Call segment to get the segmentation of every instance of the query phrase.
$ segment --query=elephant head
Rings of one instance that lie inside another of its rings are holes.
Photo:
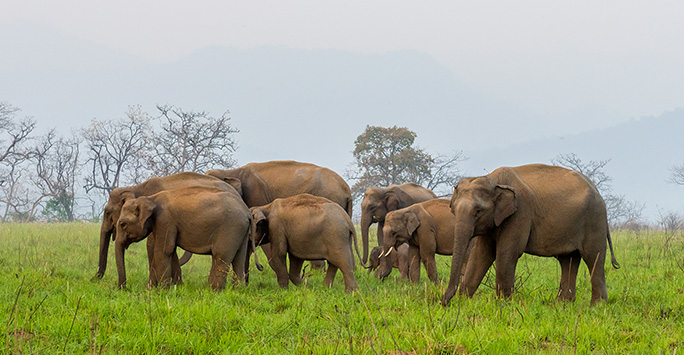
[[[372,223],[378,223],[377,237],[379,245],[383,245],[383,233],[382,229],[387,213],[414,203],[414,199],[399,186],[395,185],[391,185],[386,188],[371,187],[367,188],[362,201],[362,209],[361,226],[363,249],[363,258],[364,264],[368,259],[369,237],[369,228]]]
[[[391,253],[396,253],[396,249],[402,244],[407,243],[420,224],[420,220],[417,214],[408,208],[402,209],[390,212],[386,215],[383,230],[384,239],[382,247],[384,252],[380,256],[380,267],[376,272],[376,277],[383,279],[389,275],[393,266],[393,260],[389,257]]]
[[[455,188],[450,205],[451,211],[455,218],[455,229],[451,271],[449,285],[442,299],[442,304],[446,305],[455,294],[461,277],[461,269],[466,252],[473,237],[486,235],[499,226],[517,211],[517,199],[515,190],[512,186],[498,184],[486,176],[482,177],[462,179]]]
[[[269,210],[266,205],[259,207],[253,207],[250,209],[252,214],[251,229],[251,234],[250,238],[255,245],[259,245],[269,243],[268,233],[269,229],[268,218]]]
[[[116,226],[116,231],[117,237],[115,241],[115,252],[117,267],[119,278],[119,288],[123,287],[126,281],[125,262],[125,251],[132,243],[141,241],[147,237],[152,231],[152,216],[157,205],[150,197],[141,197],[126,201],[121,208],[119,217]]]
[[[117,235],[116,230],[116,224],[119,218],[122,206],[127,199],[136,198],[135,194],[130,190],[123,188],[115,188],[111,192],[107,203],[105,207],[100,231],[100,246],[99,263],[97,272],[93,279],[94,280],[102,278],[106,269],[108,252],[110,240],[115,240]]]

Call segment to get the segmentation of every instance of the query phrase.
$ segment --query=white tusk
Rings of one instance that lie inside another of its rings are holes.
[[[394,249],[394,247],[392,247],[382,256],[384,257],[388,256]]]

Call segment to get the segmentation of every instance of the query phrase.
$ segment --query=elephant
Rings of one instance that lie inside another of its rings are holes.
[[[428,278],[434,283],[438,283],[435,254],[446,255],[452,255],[454,240],[454,219],[449,206],[451,201],[444,199],[432,199],[390,212],[386,215],[383,229],[384,241],[383,250],[388,251],[380,257],[380,268],[375,272],[378,278],[383,279],[388,276],[391,270],[389,258],[397,246],[408,243],[409,275],[409,281],[418,282],[420,278],[420,262],[422,261],[427,271]]]
[[[207,171],[206,174],[223,180],[236,179],[241,183],[241,190],[239,191],[248,207],[262,206],[271,203],[277,198],[284,198],[306,193],[326,198],[340,205],[351,218],[353,201],[349,187],[345,180],[332,170],[312,164],[293,161],[270,161],[259,163],[250,163],[238,168],[229,170],[216,169]],[[263,242],[262,248],[270,261],[270,246]],[[322,268],[325,264],[318,261],[312,261],[312,267]],[[246,265],[249,269],[249,260],[250,250]],[[247,279],[249,277],[248,270],[246,270]]]
[[[421,202],[437,198],[437,196],[431,191],[414,183],[405,183],[400,185],[396,185],[392,184],[385,188],[375,187],[370,187],[366,189],[361,205],[362,209],[361,226],[363,249],[363,262],[367,262],[369,243],[369,229],[371,224],[376,222],[378,223],[377,232],[378,245],[383,246],[383,231],[385,217],[388,212],[409,206],[415,203]]]
[[[142,196],[148,196],[166,190],[190,186],[204,186],[227,190],[232,189],[226,183],[213,177],[202,174],[191,172],[184,172],[163,177],[154,177],[140,184],[128,187],[122,187],[113,189],[110,193],[108,201],[104,208],[104,215],[101,223],[100,236],[99,259],[97,274],[92,279],[93,281],[102,278],[106,270],[110,238],[115,241],[116,237],[116,223],[119,218],[121,208],[126,200]],[[174,259],[174,265],[173,272],[175,281],[180,283],[180,262],[176,256]],[[228,183],[231,184],[236,191],[241,191],[241,187],[238,180],[229,180]],[[190,253],[186,253],[181,260],[186,261],[189,259]],[[152,246],[148,245],[148,249]]]
[[[541,164],[532,164],[515,167],[501,167],[485,176],[461,179],[455,187],[451,203],[451,210],[455,220],[455,235],[449,284],[442,298],[442,303],[445,307],[455,294],[459,285],[464,251],[476,235],[459,293],[472,297],[492,263],[496,261],[496,295],[508,298],[512,295],[517,261],[523,253],[539,256],[556,257],[561,267],[561,278],[557,300],[574,301],[577,274],[581,257],[588,267],[591,277],[592,291],[591,304],[607,299],[604,265],[606,256],[606,240],[610,248],[612,266],[617,269],[620,265],[615,258],[607,221],[606,205],[595,185],[585,176],[578,172],[560,167]]]
[[[300,274],[303,260],[328,260],[328,267],[324,281],[328,288],[332,286],[338,267],[343,274],[346,293],[359,288],[354,276],[355,263],[352,248],[352,241],[360,260],[356,236],[356,231],[351,219],[344,209],[334,202],[325,198],[305,193],[285,198],[279,198],[266,205],[251,208],[253,240],[262,240],[271,244],[272,258],[270,264],[277,276],[279,287],[287,288],[290,280],[296,285],[302,284]],[[290,262],[289,277],[285,261],[288,254]]]
[[[150,266],[150,286],[168,286],[172,278],[172,261],[177,246],[183,249],[198,254],[212,254],[212,264],[209,276],[209,283],[213,289],[219,291],[225,288],[230,263],[238,281],[244,281],[244,267],[250,234],[251,214],[239,195],[234,191],[197,186],[162,191],[153,195],[129,199],[123,204],[117,224],[117,237],[115,241],[117,266],[120,275],[119,288],[125,285],[125,269],[124,250],[133,242],[137,242],[149,236],[153,251],[153,256]]]
[[[394,249],[396,250],[387,256],[392,266],[400,271],[401,278],[402,280],[408,278],[409,274],[409,260],[408,255],[409,247],[407,243],[403,243]],[[368,268],[369,272],[377,269],[380,265],[381,256],[383,253],[383,246],[377,246],[371,249],[368,261]]]

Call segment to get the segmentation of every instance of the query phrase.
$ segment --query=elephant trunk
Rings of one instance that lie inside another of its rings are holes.
[[[115,252],[116,260],[118,275],[118,288],[120,289],[124,287],[126,283],[125,257],[125,251],[127,247],[123,237],[119,236],[115,242]]]
[[[451,269],[449,283],[447,288],[442,298],[442,305],[446,306],[455,294],[459,286],[463,262],[465,258],[467,250],[474,234],[474,221],[471,221],[463,223],[457,219],[455,231]]]
[[[192,257],[192,253],[186,250],[179,260],[180,267],[186,264],[190,259]]]
[[[372,222],[372,216],[366,211],[362,211],[361,226],[362,239],[363,259],[363,265],[368,261],[369,245],[369,229]]]
[[[98,267],[96,274],[90,281],[95,281],[101,279],[104,275],[107,265],[108,252],[110,240],[114,232],[113,228],[107,225],[107,223],[104,219],[101,225],[100,236],[99,258]]]

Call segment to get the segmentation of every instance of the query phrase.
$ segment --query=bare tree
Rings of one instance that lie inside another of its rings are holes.
[[[682,165],[677,165],[670,168],[670,177],[669,181],[676,184],[680,185],[684,185],[684,164],[680,164]]]
[[[613,179],[607,175],[603,169],[605,168],[610,161],[610,159],[604,160],[584,162],[574,153],[568,154],[561,154],[551,160],[552,164],[568,168],[579,172],[588,177],[602,193],[606,193],[610,191],[609,183]]]
[[[35,121],[28,117],[16,123],[16,114],[21,110],[6,103],[0,103],[0,206],[4,205],[4,211],[1,218],[3,222],[9,218],[10,212],[16,218],[24,214],[27,205],[28,187],[23,178],[27,168],[26,164],[29,155],[26,146],[35,127]]]
[[[569,154],[561,154],[551,160],[552,164],[560,166],[580,172],[592,181],[599,191],[606,203],[608,223],[613,228],[622,228],[627,225],[634,224],[640,224],[643,219],[643,212],[645,204],[634,201],[628,201],[624,195],[617,195],[612,192],[612,187],[610,183],[613,179],[605,173],[604,169],[610,160],[589,161],[588,163],[583,162],[575,153]]]
[[[30,179],[27,178],[30,173],[27,162],[29,158],[29,152],[22,152],[21,154],[17,153],[10,155],[4,159],[0,168],[0,175],[3,179],[0,185],[0,206],[4,206],[2,216],[0,220],[4,222],[9,220],[20,221],[25,221],[28,217],[28,211],[31,205],[29,186]]]
[[[438,189],[442,188],[449,189],[442,194],[446,196],[452,193],[453,187],[463,177],[459,168],[457,165],[467,159],[461,150],[448,155],[438,155],[430,164],[430,177],[424,181],[419,182],[420,184],[437,193]]]
[[[145,151],[148,145],[150,128],[150,117],[142,111],[139,106],[129,108],[125,118],[113,120],[99,121],[95,118],[89,127],[83,130],[82,134],[87,144],[87,159],[85,164],[90,168],[86,176],[84,188],[88,192],[94,189],[99,190],[108,195],[111,191],[122,183],[122,179],[128,178],[125,183],[139,183],[150,175],[143,167],[147,165],[144,161],[148,155]]]
[[[36,168],[36,176],[34,182],[40,192],[39,202],[42,198],[50,197],[43,210],[49,220],[66,221],[74,221],[75,186],[77,171],[79,164],[79,141],[75,135],[68,139],[59,137],[54,129],[39,139],[37,145],[33,150],[31,158]]]
[[[189,171],[202,173],[213,168],[232,168],[236,163],[232,156],[237,147],[233,134],[239,132],[229,124],[230,117],[225,113],[219,117],[214,117],[203,111],[199,112],[187,111],[177,107],[165,105],[157,107],[161,114],[160,119],[161,130],[153,135],[153,153],[150,159],[152,165],[151,169],[158,175],[168,175],[180,172]]]

